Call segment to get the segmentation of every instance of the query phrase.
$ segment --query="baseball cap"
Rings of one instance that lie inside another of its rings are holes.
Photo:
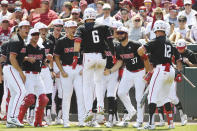
[[[152,0],[144,0],[144,3],[152,3]]]
[[[107,9],[111,9],[111,8],[110,4],[106,3],[105,3],[102,8],[103,10]]]
[[[71,27],[77,27],[77,22],[71,20],[64,23],[66,24],[63,26],[68,28]]]
[[[51,23],[55,26],[56,25],[62,25],[62,27],[64,23],[62,19],[56,19]]]
[[[192,3],[192,1],[190,0],[184,0],[184,5],[189,4],[191,5]]]
[[[3,0],[2,2],[1,0],[1,5],[8,5],[8,1],[7,0]]]
[[[140,6],[139,10],[144,10],[145,12],[147,8],[144,6]]]
[[[41,0],[41,2],[49,2],[49,0]]]
[[[124,1],[120,2],[121,5],[125,5],[126,4],[130,6],[131,8],[133,6],[132,2],[129,0],[122,0]]]
[[[172,4],[169,6],[169,10],[179,10],[179,8],[176,4]]]
[[[39,30],[36,28],[32,28],[29,33],[29,35],[36,34],[34,33],[39,33]]]
[[[1,20],[1,24],[3,21],[9,21],[9,18],[7,16],[3,16]]]
[[[35,28],[39,30],[42,29],[48,29],[48,26],[41,22],[39,22],[35,24],[34,27]]]
[[[183,15],[181,15],[178,17],[178,21],[179,20],[187,21],[187,17]]]
[[[22,2],[21,1],[17,1],[13,4],[15,4],[16,7],[17,5],[17,7],[22,5]]]
[[[87,6],[88,5],[86,0],[81,0],[79,4],[81,8],[81,6]]]
[[[80,9],[78,8],[73,8],[71,12],[72,13],[80,13]]]
[[[23,8],[17,7],[15,8],[15,12],[23,12],[22,9]]]
[[[168,0],[164,0],[162,3],[164,4],[169,3],[171,2]]]
[[[128,28],[127,28],[123,26],[119,27],[118,26],[117,32],[123,32],[128,33]]]
[[[22,21],[21,21],[18,26],[18,27],[25,26],[30,26],[30,22],[26,20]]]
[[[179,49],[185,49],[186,45],[186,41],[183,39],[179,39],[176,43],[176,48]]]
[[[111,27],[113,28],[117,28],[123,26],[123,23],[119,21],[112,21]]]

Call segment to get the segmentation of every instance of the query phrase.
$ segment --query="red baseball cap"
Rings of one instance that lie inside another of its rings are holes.
[[[175,4],[173,4],[169,6],[169,10],[179,10],[179,7]]]
[[[145,10],[145,12],[147,8],[144,6],[140,6],[139,10]]]
[[[81,0],[79,4],[81,8],[81,6],[87,6],[88,5],[86,0]]]
[[[133,6],[132,2],[129,0],[122,0],[124,1],[120,2],[121,5],[125,5],[126,4],[130,6],[131,8]]]

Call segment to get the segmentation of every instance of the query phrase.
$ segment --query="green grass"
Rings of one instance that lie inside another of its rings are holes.
[[[84,127],[81,128],[74,125],[71,125],[71,128],[63,128],[63,126],[62,125],[54,126],[50,126],[43,128],[45,127],[41,128],[36,128],[29,126],[25,126],[25,128],[6,128],[5,125],[1,124],[0,127],[0,131],[61,131],[65,130],[70,131],[137,131],[137,129],[132,128],[132,126],[130,123],[129,127],[125,128],[115,127],[111,128],[107,128],[103,126],[100,128]],[[171,129],[170,131],[197,131],[197,124],[189,124],[186,126],[180,126],[180,123],[178,123],[177,125],[176,123],[175,129]],[[155,131],[165,131],[169,130],[167,126],[163,127],[156,127]]]

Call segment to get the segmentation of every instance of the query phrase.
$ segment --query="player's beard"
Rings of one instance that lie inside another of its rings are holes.
[[[127,36],[122,37],[124,38],[118,38],[119,43],[120,42],[124,42],[122,41],[126,40]]]

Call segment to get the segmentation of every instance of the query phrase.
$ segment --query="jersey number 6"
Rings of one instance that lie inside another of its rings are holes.
[[[94,30],[93,32],[92,30],[92,36],[94,44],[95,43],[99,43],[100,41],[98,33],[98,30]]]

